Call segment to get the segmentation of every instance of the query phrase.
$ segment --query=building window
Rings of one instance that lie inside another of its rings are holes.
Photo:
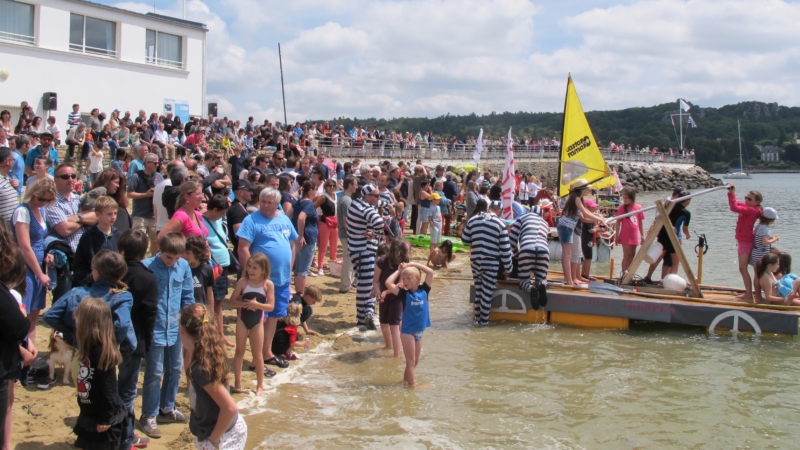
[[[32,44],[34,43],[34,29],[33,25],[34,15],[34,6],[29,4],[19,2],[10,0],[0,0],[0,40]]]
[[[116,57],[116,23],[76,14],[70,14],[70,43],[69,47],[71,51],[105,56]]]
[[[147,29],[146,32],[146,63],[167,66],[177,68],[183,68],[182,55],[182,37]]]

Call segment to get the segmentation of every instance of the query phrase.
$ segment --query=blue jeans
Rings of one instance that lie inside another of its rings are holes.
[[[138,391],[136,387],[140,370],[142,357],[124,353],[122,362],[118,367],[119,371],[118,378],[118,388],[119,394],[128,412],[128,422],[127,426],[123,428],[122,445],[119,447],[125,449],[130,448],[134,435],[134,426],[135,419],[134,404]]]
[[[297,251],[294,270],[294,275],[307,277],[309,272],[310,267],[313,261],[316,243],[310,244],[307,243]]]
[[[160,409],[164,412],[173,411],[181,377],[182,355],[182,348],[181,341],[177,340],[175,344],[168,346],[162,346],[152,345],[146,356],[146,367],[143,386],[142,416],[151,417],[156,416]]]

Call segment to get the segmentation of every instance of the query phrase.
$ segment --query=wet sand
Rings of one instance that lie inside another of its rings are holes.
[[[24,387],[16,387],[14,394],[12,440],[13,448],[17,450],[47,449],[51,450],[72,449],[75,438],[72,430],[79,412],[74,385],[61,384],[62,368],[57,368],[55,378],[59,381],[48,390],[39,390],[34,383]],[[321,336],[309,336],[311,350],[323,343],[329,343],[333,352],[342,353],[358,346],[343,330],[354,328],[356,321],[355,292],[339,294],[339,277],[326,276],[308,277],[308,284],[318,286],[322,289],[323,301],[314,307],[314,314],[308,323],[310,329],[318,332]],[[181,450],[194,448],[193,438],[187,425],[169,424],[160,426],[162,438],[152,440],[147,449],[160,449]],[[258,414],[246,417],[249,428],[247,448],[253,448],[263,442],[273,431],[260,426],[262,420]],[[40,319],[37,328],[37,348],[46,361],[50,329]],[[236,322],[236,311],[225,302],[223,318],[226,336],[233,342]],[[189,402],[185,376],[183,377],[175,406],[184,413],[189,414]],[[458,264],[462,269],[438,269],[437,275],[469,276],[468,265]],[[254,372],[242,371],[242,387],[255,389],[255,376]],[[424,264],[428,254],[427,249],[412,248],[412,260]],[[141,410],[141,383],[144,372],[143,368],[139,378],[139,394],[135,403],[137,418]],[[254,398],[254,393],[234,394],[236,402]],[[274,379],[265,378],[266,396],[272,395],[270,387]],[[227,354],[232,368],[234,347],[227,347]],[[250,362],[250,354],[248,349],[244,362],[245,368]],[[456,258],[461,259],[467,258],[466,253],[460,252]],[[280,380],[282,369],[269,366],[277,372]],[[231,278],[231,287],[235,282],[235,278]],[[302,350],[297,357],[303,358]],[[232,370],[229,381],[233,382]],[[301,335],[298,340],[306,338]]]

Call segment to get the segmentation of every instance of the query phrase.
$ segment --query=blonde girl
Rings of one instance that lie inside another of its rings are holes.
[[[263,392],[263,376],[275,376],[275,372],[264,367],[264,360],[262,351],[264,340],[264,329],[263,325],[265,313],[273,310],[275,305],[274,284],[269,280],[270,264],[265,254],[257,253],[252,255],[245,266],[244,275],[237,283],[229,301],[231,305],[239,310],[236,328],[236,347],[234,361],[234,372],[235,378],[233,392],[237,393],[242,392],[241,383],[241,370],[247,342],[249,337],[253,364],[253,368],[256,372],[257,382],[256,395],[261,396]]]
[[[86,449],[105,448],[118,448],[121,442],[127,410],[118,392],[116,366],[123,362],[115,336],[111,309],[104,299],[89,296],[79,304],[75,312],[78,369],[76,373],[77,398],[80,412],[73,432],[78,436],[74,445],[78,448]]]
[[[222,449],[229,450],[244,450],[247,439],[247,426],[244,420],[238,413],[238,407],[228,391],[229,376],[227,359],[221,334],[213,322],[208,308],[202,304],[193,304],[187,306],[181,311],[179,333],[183,347],[186,351],[185,373],[189,382],[189,393],[191,414],[190,423],[190,431],[194,435],[196,448],[202,450]]]

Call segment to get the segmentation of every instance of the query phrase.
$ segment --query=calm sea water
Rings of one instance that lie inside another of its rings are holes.
[[[248,421],[252,436],[262,436],[265,448],[477,448],[616,449],[694,448],[699,449],[796,448],[800,439],[800,366],[797,359],[800,340],[725,335],[709,336],[701,329],[648,324],[621,331],[583,329],[561,326],[503,323],[479,329],[473,327],[467,300],[468,282],[437,280],[431,295],[432,327],[425,333],[423,355],[416,375],[423,388],[409,390],[401,386],[403,361],[378,348],[383,343],[377,333],[353,333],[361,342],[356,350],[340,355],[323,348],[294,364],[292,370],[279,376],[274,389],[256,406],[245,400],[241,406],[250,406]],[[705,262],[705,283],[737,285],[733,236],[735,216],[727,210],[724,191],[693,200],[691,232],[708,234],[711,248]],[[765,195],[765,205],[776,207],[781,217],[772,230],[781,237],[781,246],[796,254],[799,208],[794,197],[800,175],[758,175],[752,180],[739,180],[740,192],[757,188]],[[645,204],[663,194],[647,194],[638,199]]]

